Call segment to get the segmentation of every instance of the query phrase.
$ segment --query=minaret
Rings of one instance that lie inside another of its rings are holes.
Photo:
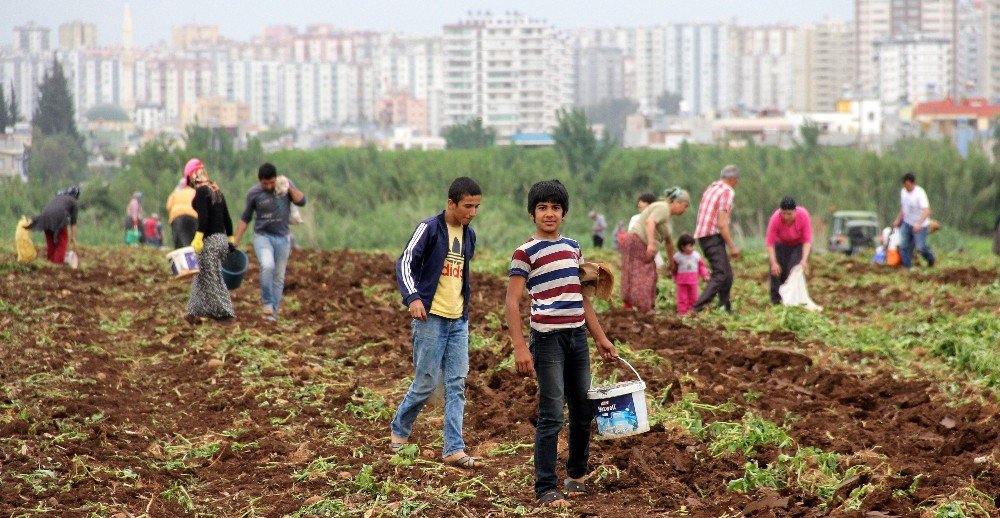
[[[129,3],[125,1],[124,8],[123,31],[123,40],[124,50],[131,51],[133,47],[133,31],[132,18]]]
[[[123,16],[123,50],[121,54],[120,63],[119,104],[122,108],[134,118],[134,111],[136,106],[135,83],[134,77],[135,73],[135,58],[133,52],[133,33],[131,12],[128,2],[125,2]]]

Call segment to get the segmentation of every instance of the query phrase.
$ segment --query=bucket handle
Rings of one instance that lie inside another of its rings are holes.
[[[623,358],[619,355],[616,359],[624,363],[634,373],[640,382],[642,382],[643,381],[641,377],[635,368],[628,362]]]

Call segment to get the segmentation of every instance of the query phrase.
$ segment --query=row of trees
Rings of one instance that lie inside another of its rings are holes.
[[[256,182],[256,167],[265,160],[271,161],[309,194],[310,202],[304,213],[306,224],[295,229],[302,244],[327,247],[396,248],[408,238],[413,222],[444,207],[446,186],[455,176],[468,175],[480,181],[486,195],[477,226],[484,247],[505,250],[523,241],[531,231],[524,204],[529,186],[540,179],[557,178],[568,186],[572,200],[566,234],[584,239],[589,233],[588,209],[604,212],[612,226],[633,214],[637,195],[677,185],[690,191],[696,205],[704,189],[717,178],[723,165],[733,162],[745,172],[737,191],[734,219],[748,236],[762,235],[768,218],[784,195],[792,195],[813,213],[820,226],[833,210],[854,209],[875,210],[887,224],[899,209],[900,176],[912,171],[930,196],[934,216],[950,229],[985,235],[991,231],[1000,206],[1000,169],[978,151],[963,159],[948,142],[905,140],[881,155],[853,150],[803,147],[787,150],[752,145],[741,149],[685,145],[674,151],[624,150],[581,138],[560,149],[527,149],[511,147],[434,152],[379,152],[373,148],[286,151],[265,155],[255,140],[244,150],[236,149],[226,132],[189,127],[186,146],[162,138],[146,144],[129,162],[126,168],[103,177],[93,177],[83,184],[83,224],[106,228],[107,242],[118,242],[118,224],[131,191],[142,190],[148,210],[157,210],[180,178],[184,163],[191,157],[201,158],[230,200],[233,213],[241,209],[242,194]],[[25,186],[15,181],[0,188],[0,219],[12,224],[20,214],[35,214],[62,185],[33,181]],[[563,118],[568,136],[590,131],[571,109]],[[696,206],[676,222],[678,231],[692,231]]]

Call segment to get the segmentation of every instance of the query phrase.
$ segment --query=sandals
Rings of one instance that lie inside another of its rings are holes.
[[[587,487],[585,483],[581,482],[568,478],[564,480],[564,485],[567,497],[585,494],[587,493]]]
[[[446,465],[463,469],[470,469],[482,467],[483,463],[468,455],[464,455],[463,457],[452,460],[445,460],[443,461]]]
[[[541,507],[558,508],[562,507],[564,508],[569,506],[565,503],[566,498],[559,490],[553,489],[542,494],[537,500],[537,504]]]
[[[390,442],[389,447],[391,453],[393,453],[398,454],[403,447],[409,443],[403,442]]]

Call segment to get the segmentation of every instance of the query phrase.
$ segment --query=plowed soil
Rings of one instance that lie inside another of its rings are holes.
[[[446,486],[470,478],[467,472],[447,467],[438,474],[385,462],[389,420],[347,410],[370,402],[372,392],[386,396],[389,419],[412,372],[409,319],[396,297],[392,257],[344,251],[294,251],[288,272],[285,309],[277,325],[259,318],[255,266],[234,296],[240,324],[233,328],[187,327],[180,318],[186,308],[187,284],[168,280],[157,256],[129,254],[75,271],[48,267],[0,278],[0,327],[10,330],[0,352],[0,445],[0,508],[6,516],[43,508],[54,515],[182,516],[193,512],[183,499],[163,495],[181,483],[197,510],[222,516],[290,514],[371,464],[375,479],[408,480],[411,487]],[[1000,416],[992,395],[955,407],[935,382],[904,379],[888,368],[864,376],[847,366],[820,363],[809,351],[824,344],[802,344],[791,334],[730,333],[671,316],[639,316],[626,310],[608,310],[600,318],[610,337],[666,358],[660,366],[640,365],[650,398],[670,386],[665,405],[692,391],[705,403],[735,402],[781,424],[799,444],[836,452],[880,469],[845,483],[829,506],[797,487],[740,494],[726,490],[726,482],[741,477],[747,458],[740,454],[710,455],[700,441],[677,427],[658,426],[640,436],[593,443],[591,466],[619,470],[619,477],[592,477],[592,493],[574,500],[574,515],[631,517],[686,512],[688,516],[827,516],[856,488],[871,482],[876,489],[858,510],[833,512],[845,516],[918,516],[918,507],[971,486],[995,498],[1000,492]],[[503,365],[512,350],[501,323],[505,279],[476,275],[469,331],[502,343],[500,350],[475,349],[471,353],[464,435],[471,453],[486,460],[477,497],[422,510],[423,516],[502,515],[494,503],[505,498],[532,510],[533,493],[523,467],[531,454],[530,446],[510,455],[486,455],[500,445],[532,444],[536,385]],[[418,418],[412,441],[422,446],[421,456],[432,462],[439,457],[440,418],[431,412]],[[974,285],[996,273],[969,269],[937,272],[926,280]],[[214,436],[221,447],[201,455],[174,456],[172,448],[188,438]],[[321,476],[294,476],[318,459],[329,459],[337,468]],[[233,351],[254,340],[273,362],[259,361]],[[396,512],[405,495],[393,493],[379,512]],[[339,496],[348,504],[373,498],[361,492]],[[343,422],[355,430],[346,440],[333,440]],[[767,449],[751,456],[763,466],[776,455]],[[739,420],[742,413],[705,416],[709,419]]]

